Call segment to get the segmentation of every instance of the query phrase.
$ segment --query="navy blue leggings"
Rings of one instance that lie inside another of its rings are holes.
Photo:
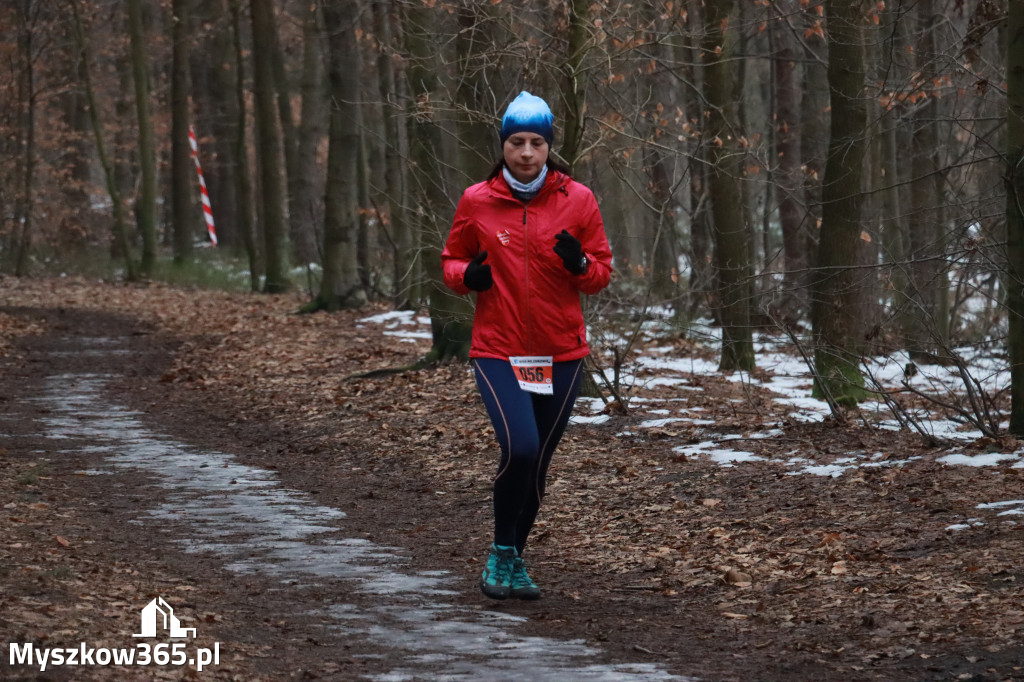
[[[553,395],[542,395],[525,392],[520,387],[508,360],[478,358],[473,361],[477,383],[501,450],[498,472],[494,480],[494,543],[500,545],[515,545],[521,555],[544,495],[547,470],[552,456],[564,432],[580,387],[583,360],[553,363]]]

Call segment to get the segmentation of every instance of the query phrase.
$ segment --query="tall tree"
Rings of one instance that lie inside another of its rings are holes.
[[[303,210],[295,203],[300,194],[298,187],[308,179],[301,177],[298,162],[298,136],[292,108],[292,99],[293,85],[287,69],[285,55],[278,32],[278,22],[276,18],[266,29],[267,41],[265,45],[271,62],[278,114],[280,138],[280,146],[283,152],[285,187],[285,211],[288,222],[288,233],[293,240],[296,233],[305,228],[300,222]]]
[[[886,267],[884,276],[887,286],[887,294],[897,312],[897,327],[904,330],[907,326],[901,319],[906,308],[908,284],[904,262],[906,253],[900,185],[899,136],[903,105],[894,97],[887,97],[883,94],[874,110],[878,133],[875,142],[878,152],[872,163],[874,179],[873,190],[877,197],[881,239],[881,254]],[[907,53],[904,43],[905,28],[897,19],[896,11],[887,5],[874,32],[882,48],[877,51],[873,72],[876,81],[883,82],[885,78],[899,79],[900,64],[892,55]]]
[[[280,293],[291,288],[289,272],[288,233],[285,218],[285,192],[281,171],[282,153],[280,129],[275,108],[275,84],[273,68],[273,52],[275,41],[273,0],[251,0],[250,5],[253,39],[253,88],[255,111],[256,137],[260,178],[260,195],[262,226],[264,241],[265,274],[264,291],[268,293]]]
[[[581,151],[584,129],[584,109],[586,98],[586,76],[583,66],[590,45],[589,26],[589,8],[590,4],[588,0],[570,0],[569,5],[568,45],[564,69],[565,83],[563,94],[565,113],[564,140],[559,153],[569,166],[570,170],[574,170]]]
[[[704,82],[709,115],[705,137],[708,141],[709,183],[714,227],[715,261],[717,272],[717,312],[722,331],[720,370],[753,370],[755,364],[751,323],[751,310],[753,303],[753,240],[750,227],[746,222],[740,180],[743,164],[743,157],[738,138],[736,107],[739,96],[736,55],[738,29],[735,25],[738,10],[733,0],[710,0],[705,7],[703,48],[706,66]]]
[[[20,90],[22,94],[23,113],[22,122],[25,140],[23,150],[23,179],[20,209],[17,213],[20,230],[16,228],[16,254],[14,272],[18,277],[27,274],[29,251],[32,237],[35,190],[36,134],[36,103],[34,35],[39,3],[34,0],[19,0],[19,50],[22,61]]]
[[[72,11],[76,44],[83,63],[82,73],[84,78],[83,85],[88,103],[91,123],[96,143],[97,153],[104,175],[113,213],[113,235],[117,249],[125,259],[126,277],[129,281],[137,280],[137,271],[128,242],[126,222],[124,216],[124,206],[115,176],[114,168],[106,149],[98,104],[91,75],[88,46],[79,4],[80,0],[70,0]]]
[[[678,80],[666,65],[671,63],[674,47],[660,38],[666,32],[661,14],[652,7],[645,9],[645,23],[652,28],[647,37],[657,61],[647,81],[642,86],[650,89],[643,95],[651,104],[647,112],[648,128],[644,162],[644,169],[647,175],[650,198],[649,204],[652,210],[651,269],[652,291],[661,300],[674,301],[680,292],[679,261],[679,240],[676,231],[679,202],[676,194],[687,178],[677,171],[677,165],[683,155],[670,151],[666,131],[669,118],[673,112],[682,110],[677,86]]]
[[[324,268],[320,291],[312,307],[332,310],[362,306],[366,301],[366,295],[359,278],[356,243],[358,234],[357,199],[358,165],[360,139],[358,107],[359,87],[359,55],[355,34],[357,15],[355,4],[326,2],[322,8],[328,44],[331,105],[324,236]]]
[[[148,277],[152,272],[157,256],[156,230],[157,173],[152,111],[150,100],[150,84],[147,54],[147,44],[142,13],[141,0],[126,0],[130,38],[132,72],[134,85],[138,134],[138,153],[140,180],[140,189],[135,203],[136,223],[142,238],[142,253],[139,273]]]
[[[375,0],[373,7],[375,32],[380,50],[377,63],[380,96],[384,113],[385,165],[386,191],[383,200],[392,249],[393,266],[392,301],[398,309],[413,307],[419,299],[414,284],[418,279],[414,274],[415,252],[412,232],[406,212],[407,194],[407,177],[405,160],[409,153],[408,128],[403,108],[407,98],[407,86],[404,70],[404,60],[395,58],[396,47],[401,41],[396,35],[398,15],[391,0]]]
[[[449,172],[454,156],[443,108],[442,66],[437,46],[437,37],[440,27],[439,14],[428,8],[417,6],[407,8],[405,37],[410,60],[407,73],[410,85],[410,93],[416,108],[412,115],[411,156],[417,170],[417,219],[422,241],[421,256],[426,274],[432,331],[432,347],[427,357],[428,362],[454,358],[467,358],[471,339],[472,307],[467,297],[456,296],[443,284],[440,255],[450,225],[444,218],[452,215],[448,198]]]
[[[1005,277],[1009,323],[1008,345],[1011,376],[1011,400],[1010,431],[1018,436],[1024,437],[1024,4],[1011,1],[1008,18],[1008,37],[1006,51],[1007,79],[1007,196],[1006,211],[1007,237],[1006,256],[1007,272]]]
[[[941,256],[944,240],[942,195],[943,169],[940,158],[939,135],[940,100],[935,84],[939,79],[936,42],[936,32],[939,19],[933,12],[932,0],[920,0],[915,9],[917,39],[914,52],[917,60],[914,97],[918,100],[911,118],[913,129],[910,193],[909,238],[911,265],[911,307],[909,318],[908,340],[911,357],[916,360],[931,358],[945,346],[948,325],[948,296],[947,272]]]
[[[806,8],[796,18],[798,22],[794,28],[803,39],[804,48],[802,61],[800,146],[801,166],[804,171],[804,203],[806,210],[803,219],[803,232],[809,253],[808,263],[814,260],[813,255],[816,251],[821,217],[821,192],[829,141],[830,109],[830,98],[827,61],[829,46],[823,27],[824,19],[818,12],[824,12],[824,4],[814,3],[812,8],[808,3],[800,2],[801,7]]]
[[[189,0],[172,0],[171,30],[172,48],[171,83],[172,148],[171,152],[173,247],[173,260],[176,265],[183,265],[192,259],[194,228],[194,218],[198,214],[192,201],[193,166],[189,140],[190,107],[189,88],[189,46],[191,37]]]
[[[805,221],[806,212],[801,150],[801,134],[802,74],[799,41],[787,21],[797,12],[797,0],[782,0],[775,4],[780,15],[771,23],[771,37],[774,45],[775,125],[775,155],[778,165],[775,175],[775,191],[783,239],[785,290],[782,296],[787,313],[802,313],[806,307],[806,287],[809,252]]]
[[[235,137],[233,141],[235,166],[231,175],[235,183],[237,230],[241,235],[249,263],[251,290],[259,291],[262,272],[254,231],[252,207],[253,207],[253,196],[248,158],[247,129],[247,115],[244,62],[242,44],[242,24],[241,20],[242,0],[230,0],[230,9],[232,20],[232,36],[236,81],[234,85],[236,104],[233,109],[237,118],[234,127]]]
[[[91,130],[85,98],[80,88],[66,87],[58,97],[63,121],[69,133],[59,162],[66,177],[61,188],[63,205],[69,213],[63,221],[62,230],[80,233],[84,230],[90,210],[89,188],[91,184],[92,158]],[[66,28],[66,37],[61,35],[60,42],[66,48],[60,52],[74,51],[73,27],[68,24],[73,22],[61,22]],[[81,83],[84,78],[81,72],[83,61],[75,56],[68,56],[67,61],[74,66],[71,78],[73,82]],[[36,7],[45,6],[50,3],[35,2]]]
[[[319,260],[316,238],[316,227],[320,220],[323,192],[322,174],[317,156],[319,145],[324,133],[325,107],[324,83],[323,24],[320,3],[311,3],[306,9],[303,19],[303,62],[301,80],[301,119],[299,123],[295,156],[295,182],[289,177],[289,198],[292,215],[290,221],[290,227],[294,251],[299,263],[305,265]]]
[[[830,0],[825,3],[828,26],[828,78],[831,102],[830,138],[822,192],[822,220],[816,267],[812,284],[812,321],[815,344],[815,394],[828,400],[833,409],[838,405],[853,405],[863,397],[864,378],[859,368],[859,356],[863,335],[859,333],[858,316],[863,288],[857,277],[856,262],[861,243],[862,176],[867,143],[865,137],[867,110],[864,94],[865,72],[861,27],[866,17],[866,3],[862,0]]]
[[[458,169],[468,183],[481,181],[494,164],[496,144],[493,114],[488,111],[492,95],[489,91],[490,86],[491,56],[487,52],[494,41],[492,35],[493,18],[489,15],[487,6],[470,4],[461,8],[455,15],[460,27],[454,45],[457,58],[456,66],[455,101],[458,110],[457,133],[459,142]]]

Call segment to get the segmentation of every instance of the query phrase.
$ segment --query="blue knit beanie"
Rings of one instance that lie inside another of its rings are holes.
[[[553,115],[548,105],[544,100],[523,90],[509,105],[503,117],[500,135],[502,145],[513,134],[521,132],[528,132],[542,135],[550,146],[553,140]]]

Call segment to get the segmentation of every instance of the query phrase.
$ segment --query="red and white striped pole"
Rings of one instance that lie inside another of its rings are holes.
[[[214,246],[218,244],[215,228],[211,202],[203,174],[198,154],[198,145],[194,127],[190,125],[189,130],[190,145],[198,176],[203,210],[209,236],[211,241]]]

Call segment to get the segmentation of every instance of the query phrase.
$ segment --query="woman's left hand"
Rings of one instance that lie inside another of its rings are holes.
[[[556,254],[562,258],[564,266],[568,271],[574,275],[583,275],[587,270],[587,261],[583,254],[581,242],[571,235],[567,230],[563,229],[556,237],[557,242],[553,249]]]

